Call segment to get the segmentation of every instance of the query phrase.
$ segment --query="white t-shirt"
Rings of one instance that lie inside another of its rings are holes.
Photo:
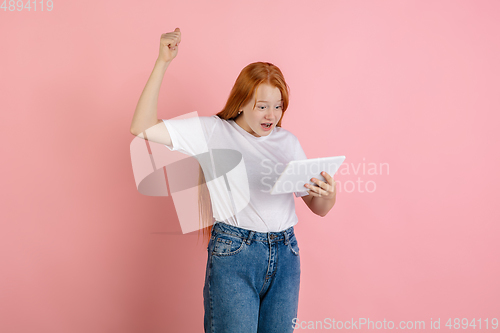
[[[294,199],[292,193],[271,195],[270,191],[278,177],[283,171],[289,161],[307,159],[297,137],[282,127],[274,127],[267,136],[256,137],[242,128],[233,120],[226,120],[214,115],[207,117],[196,117],[184,119],[162,119],[171,137],[172,147],[165,146],[172,151],[177,151],[195,157],[202,167],[210,194],[214,219],[234,226],[259,232],[279,232],[295,225],[298,221],[295,211]],[[307,189],[300,192],[294,192],[296,197],[308,195]]]

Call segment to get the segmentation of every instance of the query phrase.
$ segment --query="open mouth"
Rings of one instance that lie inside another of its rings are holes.
[[[261,123],[261,126],[266,129],[266,128],[270,128],[272,124],[273,123]]]

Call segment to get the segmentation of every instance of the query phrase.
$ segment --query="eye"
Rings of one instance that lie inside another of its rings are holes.
[[[278,108],[282,108],[284,106],[277,106]]]
[[[265,106],[259,106],[258,108],[260,109],[260,108],[265,108]],[[261,109],[261,110],[263,110]]]

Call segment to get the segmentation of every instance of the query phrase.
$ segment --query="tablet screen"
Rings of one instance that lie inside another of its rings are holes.
[[[326,171],[331,177],[335,174],[345,159],[345,156],[336,156],[334,157],[328,157],[300,160],[290,161],[274,185],[270,193],[271,194],[277,194],[298,192],[307,191],[307,188],[303,186],[307,183],[313,185],[317,185],[310,180],[312,178],[316,178],[325,182],[327,181],[321,174],[321,172]]]

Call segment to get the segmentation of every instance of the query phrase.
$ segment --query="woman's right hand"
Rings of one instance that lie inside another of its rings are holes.
[[[159,53],[158,60],[165,62],[169,62],[173,60],[176,56],[178,52],[178,45],[181,40],[181,33],[179,28],[176,28],[173,32],[167,33],[162,34],[161,36]]]

